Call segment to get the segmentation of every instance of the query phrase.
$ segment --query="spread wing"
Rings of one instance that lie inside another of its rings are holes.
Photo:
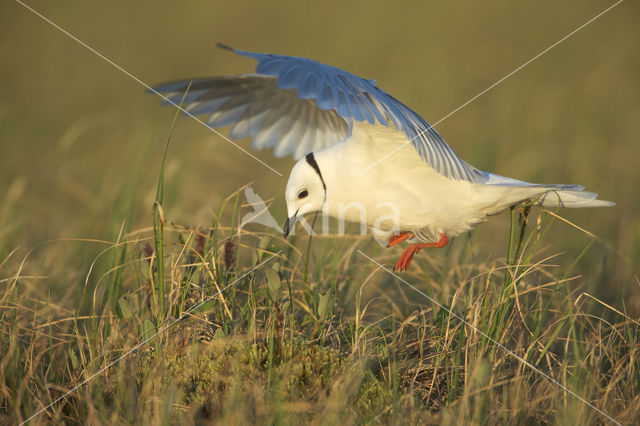
[[[292,155],[296,160],[309,153],[334,144],[350,135],[350,126],[348,121],[332,110],[325,110],[318,108],[312,99],[302,99],[297,96],[295,91],[280,89],[277,84],[277,77],[260,75],[238,75],[171,82],[154,87],[157,92],[162,93],[173,103],[179,104],[187,88],[192,83],[183,102],[183,109],[194,115],[208,114],[207,124],[213,127],[232,126],[229,137],[239,139],[252,137],[252,147],[256,149],[273,148],[277,157]]]
[[[485,174],[459,158],[443,139],[428,123],[412,110],[376,86],[375,81],[361,78],[343,70],[308,59],[281,55],[254,53],[221,46],[241,55],[258,60],[257,74],[252,74],[179,81],[159,85],[153,88],[176,104],[180,102],[187,87],[192,84],[183,103],[185,109],[194,115],[208,114],[207,124],[215,127],[233,125],[230,136],[237,138],[252,137],[254,149],[273,148],[276,156],[292,155],[297,159],[311,152],[334,144],[350,136],[352,121],[366,121],[373,125],[393,126],[404,133],[427,165],[448,178],[477,182],[486,180]]]

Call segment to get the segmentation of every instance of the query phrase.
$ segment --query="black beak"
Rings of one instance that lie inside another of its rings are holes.
[[[294,217],[288,218],[286,220],[283,228],[284,230],[284,238],[286,239],[288,236],[290,232],[292,227],[295,223],[296,219],[296,215],[292,216]]]

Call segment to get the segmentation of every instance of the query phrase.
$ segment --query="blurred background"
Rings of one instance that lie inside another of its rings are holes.
[[[320,2],[271,1],[267,2],[173,1],[138,2],[28,1],[29,5],[144,82],[153,85],[167,80],[254,72],[255,62],[214,47],[219,41],[240,49],[309,57],[377,81],[379,86],[434,123],[614,3],[600,0],[557,2],[458,1],[450,2],[326,1]],[[0,3],[0,210],[0,245],[2,258],[18,246],[23,253],[46,240],[68,238],[116,239],[123,221],[132,213],[133,229],[149,227],[162,150],[175,111],[144,91],[141,85],[16,2]],[[520,179],[544,183],[578,183],[616,203],[616,208],[562,211],[563,216],[603,239],[593,244],[577,266],[587,290],[607,295],[619,308],[622,297],[630,310],[640,311],[640,286],[636,276],[640,259],[640,172],[638,167],[640,124],[639,3],[626,1],[438,125],[437,129],[462,158],[481,169]],[[222,200],[249,182],[264,199],[274,198],[273,211],[277,218],[285,218],[283,191],[293,160],[274,158],[268,150],[253,153],[285,175],[279,177],[192,119],[180,116],[168,151],[166,214],[170,220],[189,226],[207,226]],[[509,223],[506,213],[479,227],[473,237],[484,258],[504,256]],[[590,242],[586,234],[557,222],[545,241],[551,253],[568,252],[571,256],[558,261],[568,263]],[[96,247],[60,244],[53,246],[56,255],[43,263],[78,257],[94,258]],[[248,149],[248,141],[237,142]]]

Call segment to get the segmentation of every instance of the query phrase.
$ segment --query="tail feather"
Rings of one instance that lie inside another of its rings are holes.
[[[487,173],[488,180],[484,183],[488,185],[506,188],[514,188],[510,193],[516,202],[520,202],[526,199],[537,199],[537,204],[549,208],[561,207],[578,208],[616,206],[615,202],[597,199],[597,194],[592,192],[584,192],[585,187],[580,185],[560,184],[534,184],[498,175]]]
[[[615,206],[615,202],[597,199],[597,194],[592,192],[579,191],[573,190],[556,190],[552,189],[543,193],[539,199],[538,204],[548,208],[559,207],[579,208],[596,207],[606,207]]]

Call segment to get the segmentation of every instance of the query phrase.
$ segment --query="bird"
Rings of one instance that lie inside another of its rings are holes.
[[[251,138],[253,149],[272,148],[276,157],[291,155],[296,162],[291,171],[285,190],[287,217],[283,227],[285,239],[298,219],[310,213],[322,212],[338,219],[366,224],[377,241],[388,247],[409,243],[394,267],[394,271],[406,271],[417,253],[424,248],[446,246],[451,238],[468,231],[491,216],[525,202],[545,207],[570,207],[575,208],[615,206],[614,202],[597,199],[597,194],[584,191],[584,186],[568,184],[535,184],[483,171],[462,160],[431,125],[415,112],[379,87],[375,79],[364,79],[344,70],[307,58],[245,51],[218,44],[222,48],[257,61],[255,73],[180,80],[157,85],[151,89],[173,105],[180,104],[189,115],[207,115],[206,124],[211,127],[231,126],[229,138]]]

